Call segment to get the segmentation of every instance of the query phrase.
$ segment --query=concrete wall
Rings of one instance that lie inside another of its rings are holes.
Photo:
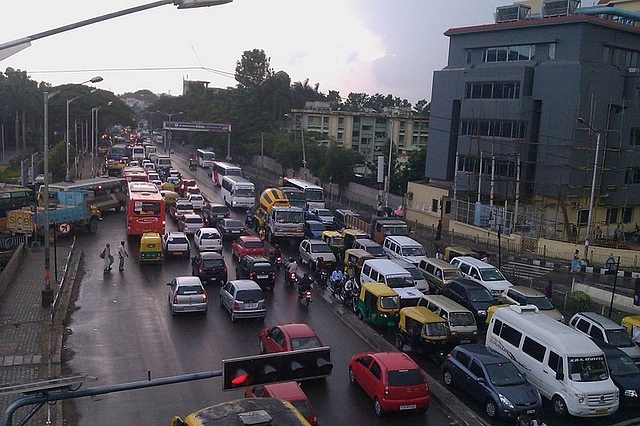
[[[25,255],[25,247],[23,242],[18,247],[14,252],[6,266],[0,274],[0,296],[4,293],[8,286],[15,276],[21,264],[21,262]]]
[[[611,302],[611,292],[606,290],[600,289],[590,285],[579,283],[574,280],[572,284],[571,292],[582,291],[588,294],[594,302],[608,307]],[[640,307],[633,304],[633,298],[615,293],[613,301],[614,308],[619,310],[636,314],[640,314]]]

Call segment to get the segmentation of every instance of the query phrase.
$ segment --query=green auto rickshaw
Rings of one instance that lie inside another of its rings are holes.
[[[380,326],[395,327],[397,323],[400,307],[400,296],[392,289],[383,283],[364,283],[361,287],[357,308],[359,318]]]
[[[431,355],[435,354],[439,355],[443,355],[447,349],[448,337],[448,332],[446,321],[441,317],[423,306],[414,306],[400,309],[398,326],[396,338],[396,347],[402,352],[406,345],[417,351]]]
[[[352,228],[344,228],[342,231],[343,243],[346,248],[352,248],[355,240],[365,238],[369,238],[369,235],[365,232],[361,230]]]
[[[163,254],[162,247],[162,241],[159,233],[155,232],[150,232],[142,234],[140,242],[139,259],[140,263],[155,262],[161,262]]]
[[[341,233],[334,231],[326,230],[321,233],[321,238],[331,249],[334,254],[337,261],[339,262],[341,261],[343,252],[345,247],[343,238]]]
[[[353,275],[355,278],[357,283],[360,283],[360,273],[362,269],[364,261],[376,258],[364,249],[355,249],[351,248],[346,250],[345,251],[343,261],[345,266],[345,270],[353,269]]]

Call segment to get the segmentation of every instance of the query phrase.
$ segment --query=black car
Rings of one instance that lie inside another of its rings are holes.
[[[489,290],[480,283],[468,279],[460,278],[449,282],[442,292],[442,294],[463,306],[471,311],[476,319],[477,325],[484,325],[487,317],[487,309],[496,304],[496,302]]]
[[[275,283],[276,271],[274,266],[265,256],[254,256],[246,255],[240,260],[236,269],[236,279],[249,279],[254,281],[259,284],[262,289],[274,290]]]
[[[225,218],[218,222],[216,226],[221,235],[224,240],[228,240],[235,239],[242,235],[246,235],[246,229],[243,222],[235,219]]]
[[[199,252],[196,256],[192,258],[192,276],[198,276],[203,283],[213,282],[223,284],[227,282],[228,278],[226,263],[223,256],[217,252]]]
[[[533,416],[542,409],[542,397],[535,387],[524,378],[512,361],[500,353],[491,350],[480,344],[466,344],[456,346],[442,363],[443,383],[447,386],[456,385],[484,404],[485,412],[487,416],[493,419],[497,417],[513,421],[522,413]]]
[[[230,218],[230,212],[229,208],[225,205],[221,204],[216,204],[206,203],[202,210],[202,216],[206,223],[210,226],[216,226],[217,223],[223,219]]]
[[[620,408],[636,408],[640,407],[640,371],[632,358],[620,349],[614,346],[597,339],[592,339],[603,351],[610,371],[610,375],[612,380],[619,390],[620,396]]]

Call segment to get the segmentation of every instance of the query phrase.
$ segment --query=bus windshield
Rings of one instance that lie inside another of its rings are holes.
[[[323,190],[319,189],[306,189],[305,192],[307,201],[324,201],[324,195]]]

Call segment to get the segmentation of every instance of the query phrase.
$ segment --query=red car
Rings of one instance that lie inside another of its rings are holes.
[[[188,187],[197,186],[197,183],[195,179],[181,179],[178,184],[176,188],[176,192],[182,197],[186,197],[186,191]]]
[[[294,323],[263,328],[260,334],[260,354],[315,348],[324,346],[321,340],[313,329],[307,325],[302,323]]]
[[[402,352],[365,352],[356,354],[349,360],[349,379],[352,384],[359,384],[374,402],[374,409],[377,416],[382,416],[385,411],[401,411],[416,410],[424,412],[428,409],[430,401],[430,393],[425,374],[415,362],[406,354]]]
[[[242,236],[232,242],[232,255],[236,257],[239,260],[246,255],[267,256],[266,248],[264,242],[259,237],[253,236]]]
[[[245,391],[245,398],[259,397],[266,398],[274,398],[288,401],[293,405],[312,426],[318,426],[316,414],[308,398],[296,381],[273,384],[261,385],[250,388]]]

